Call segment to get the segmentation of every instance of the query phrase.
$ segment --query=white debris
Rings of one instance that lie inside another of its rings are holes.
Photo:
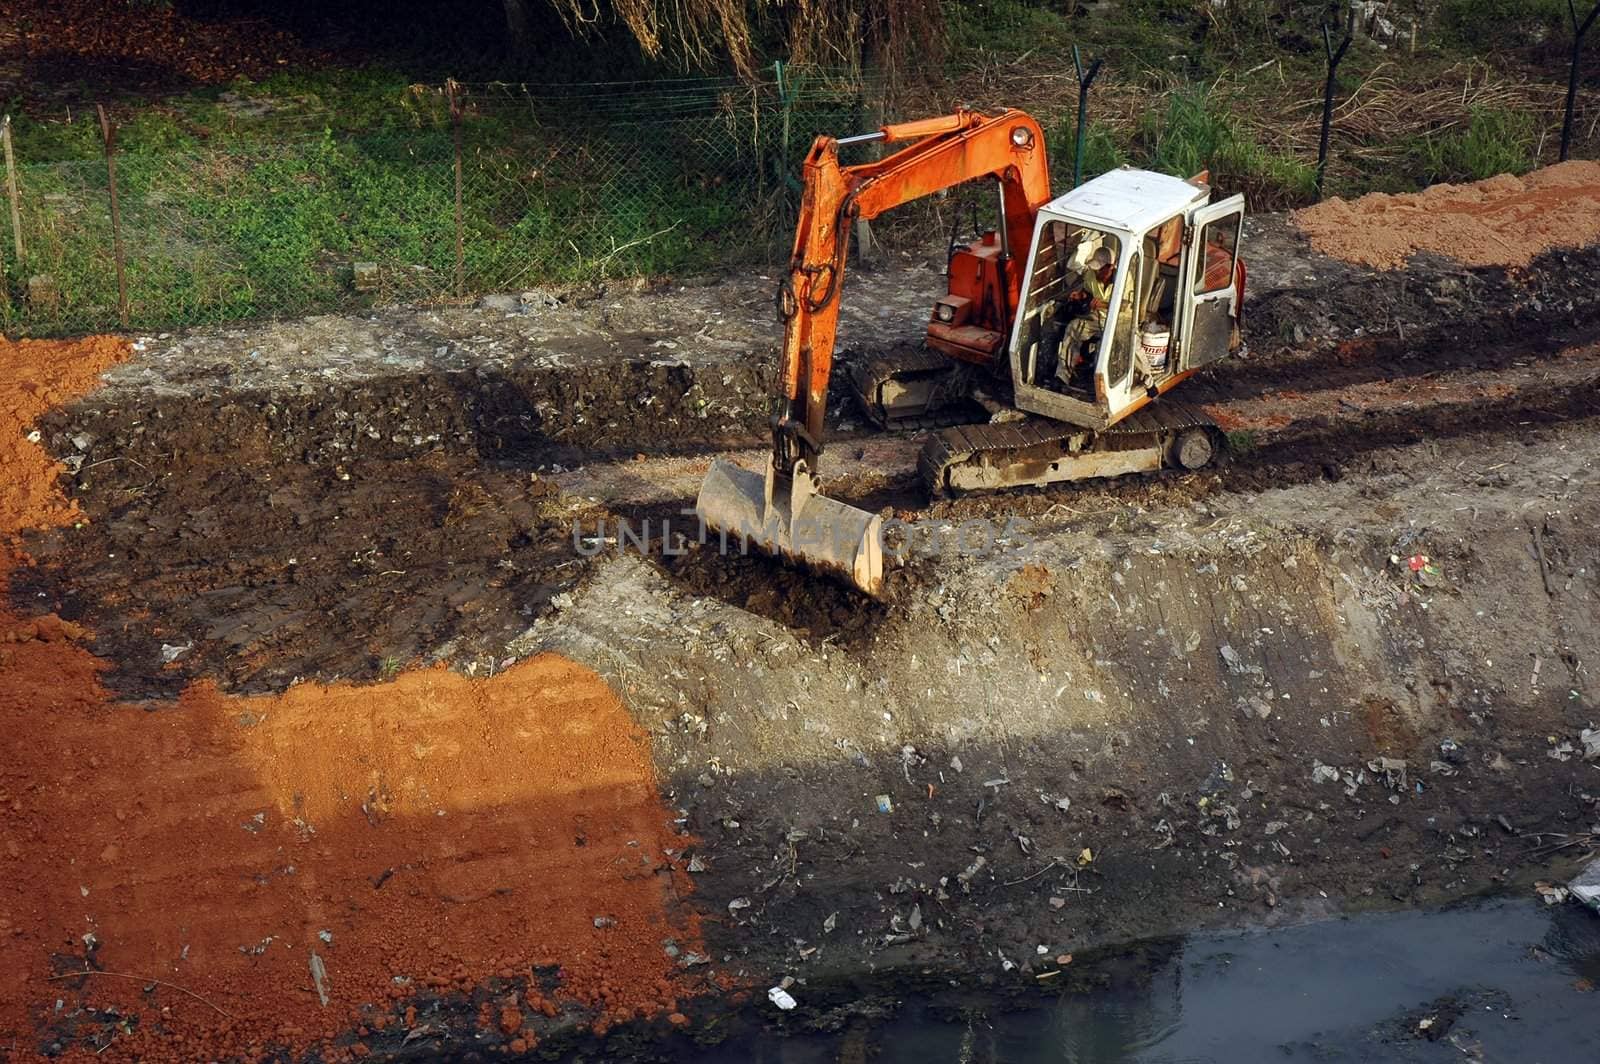
[[[1579,875],[1569,882],[1568,886],[1571,896],[1600,913],[1600,859],[1595,859]]]
[[[330,1000],[327,988],[327,972],[323,961],[316,952],[312,951],[309,958],[309,968],[321,1005],[326,1007]]]
[[[768,999],[781,1010],[788,1011],[797,1007],[797,1000],[781,986],[774,986],[768,990]]]
[[[1325,765],[1318,761],[1314,761],[1311,776],[1312,782],[1317,783],[1337,782],[1340,777],[1339,769]]]

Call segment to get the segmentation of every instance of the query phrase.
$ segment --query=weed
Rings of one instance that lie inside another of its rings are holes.
[[[1047,155],[1051,164],[1054,187],[1064,190],[1070,187],[1076,155],[1076,116],[1065,113],[1058,121],[1047,126],[1045,132]],[[1086,127],[1083,174],[1085,180],[1124,165],[1128,159],[1113,130],[1091,119]]]
[[[1501,173],[1523,173],[1536,166],[1535,149],[1537,130],[1533,116],[1497,109],[1478,108],[1473,110],[1467,128],[1416,139],[1409,151],[1411,166],[1426,183],[1481,180]]]
[[[947,29],[954,53],[959,54],[981,50],[1018,55],[1042,48],[1058,54],[1064,52],[1069,55],[1074,38],[1073,20],[1061,12],[1029,0],[979,0],[979,2],[946,2],[943,6]]]
[[[1226,433],[1227,445],[1231,453],[1238,455],[1248,454],[1256,449],[1257,445],[1256,435],[1253,430],[1234,430]]]
[[[1269,209],[1306,202],[1314,195],[1315,167],[1289,156],[1268,151],[1259,144],[1204,89],[1191,89],[1173,94],[1164,115],[1148,112],[1139,121],[1137,133],[1148,167],[1184,178],[1209,169],[1213,185],[1224,191],[1244,191],[1255,209]]]

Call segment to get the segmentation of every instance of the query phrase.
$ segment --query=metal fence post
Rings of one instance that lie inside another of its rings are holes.
[[[458,298],[463,297],[465,292],[463,200],[462,119],[457,83],[449,78],[446,83],[453,132],[454,150],[454,219],[455,241],[455,293]]]
[[[1073,45],[1074,64],[1079,88],[1078,99],[1073,182],[1074,189],[1081,184],[1086,143],[1087,121],[1087,105],[1090,88],[1101,67],[1102,59],[1096,58],[1085,73],[1082,63],[1079,46]]]
[[[24,247],[20,216],[20,205],[11,131],[11,117],[8,113],[0,122],[0,143],[3,147],[6,168],[7,188],[10,207],[10,215],[17,268],[21,272],[24,255]]]
[[[1347,19],[1344,36],[1336,49],[1332,43],[1328,25],[1324,23],[1321,28],[1327,63],[1320,131],[1318,155],[1315,174],[1315,198],[1320,202],[1323,196],[1325,175],[1329,152],[1333,101],[1337,86],[1337,68],[1353,39],[1355,17],[1353,7]]]
[[[96,104],[103,136],[105,157],[107,169],[115,269],[118,287],[119,320],[123,329],[129,328],[129,314],[117,188],[115,160],[115,145],[116,131],[103,106]]]

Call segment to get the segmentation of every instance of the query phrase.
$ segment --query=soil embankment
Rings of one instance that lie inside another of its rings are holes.
[[[682,906],[684,836],[658,797],[646,738],[610,689],[591,671],[549,654],[498,661],[482,679],[431,668],[401,674],[373,687],[298,682],[272,695],[235,697],[208,680],[186,686],[172,703],[126,702],[102,685],[109,666],[89,651],[90,633],[53,613],[36,616],[33,598],[14,587],[0,618],[0,729],[11,737],[0,778],[0,926],[10,960],[0,974],[0,1028],[10,1053],[83,1052],[137,1060],[255,1059],[314,1047],[320,1060],[353,1059],[406,1046],[428,1053],[442,1041],[469,1042],[482,1031],[520,1050],[643,1018],[667,1016],[694,990],[675,960],[699,950],[697,916]],[[61,468],[25,433],[46,409],[91,389],[99,373],[129,354],[123,341],[0,346],[0,430],[9,479],[0,495],[0,585],[27,564],[18,536],[50,527],[85,531],[92,518],[55,491]],[[168,665],[193,650],[192,642],[162,646]]]
[[[4,770],[6,852],[18,874],[0,909],[27,954],[11,1026],[28,1045],[182,1060],[192,1038],[217,1055],[318,1044],[329,1053],[552,1052],[627,1018],[605,1050],[620,1057],[679,1023],[702,1042],[734,1029],[682,1003],[694,989],[799,980],[789,1026],[840,1030],[892,1007],[863,972],[956,974],[971,981],[1095,980],[1105,944],[1207,924],[1271,923],[1363,907],[1435,902],[1552,873],[1595,839],[1583,735],[1600,702],[1589,652],[1600,636],[1600,359],[1595,248],[1541,248],[1526,268],[1464,264],[1424,250],[1391,274],[1316,252],[1289,220],[1252,222],[1249,353],[1185,385],[1234,436],[1235,455],[1214,471],[929,502],[915,488],[915,438],[866,434],[840,405],[828,490],[917,523],[926,549],[893,572],[885,604],[776,564],[665,540],[713,454],[760,452],[772,343],[769,279],[546,300],[539,292],[473,309],[389,311],[156,339],[76,403],[44,387],[17,415],[63,465],[47,520],[19,501],[9,607],[20,630],[53,609],[16,653],[67,655],[77,677],[42,726],[31,659],[0,674],[23,754]],[[915,336],[939,271],[917,262],[852,277],[844,342],[860,352]],[[335,999],[323,1009],[309,967],[315,950]],[[160,981],[53,976],[90,966]]]

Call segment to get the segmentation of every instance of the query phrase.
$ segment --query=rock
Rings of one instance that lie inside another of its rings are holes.
[[[480,309],[504,313],[518,313],[521,309],[521,303],[518,298],[508,294],[492,294],[481,297],[478,304]]]
[[[1592,760],[1600,757],[1600,729],[1590,729],[1586,728],[1580,734],[1580,741],[1583,747],[1583,756],[1585,760]]]
[[[501,1032],[508,1036],[514,1034],[522,1028],[523,1018],[521,1011],[515,1006],[508,1005],[501,1009],[498,1020],[498,1025]]]

